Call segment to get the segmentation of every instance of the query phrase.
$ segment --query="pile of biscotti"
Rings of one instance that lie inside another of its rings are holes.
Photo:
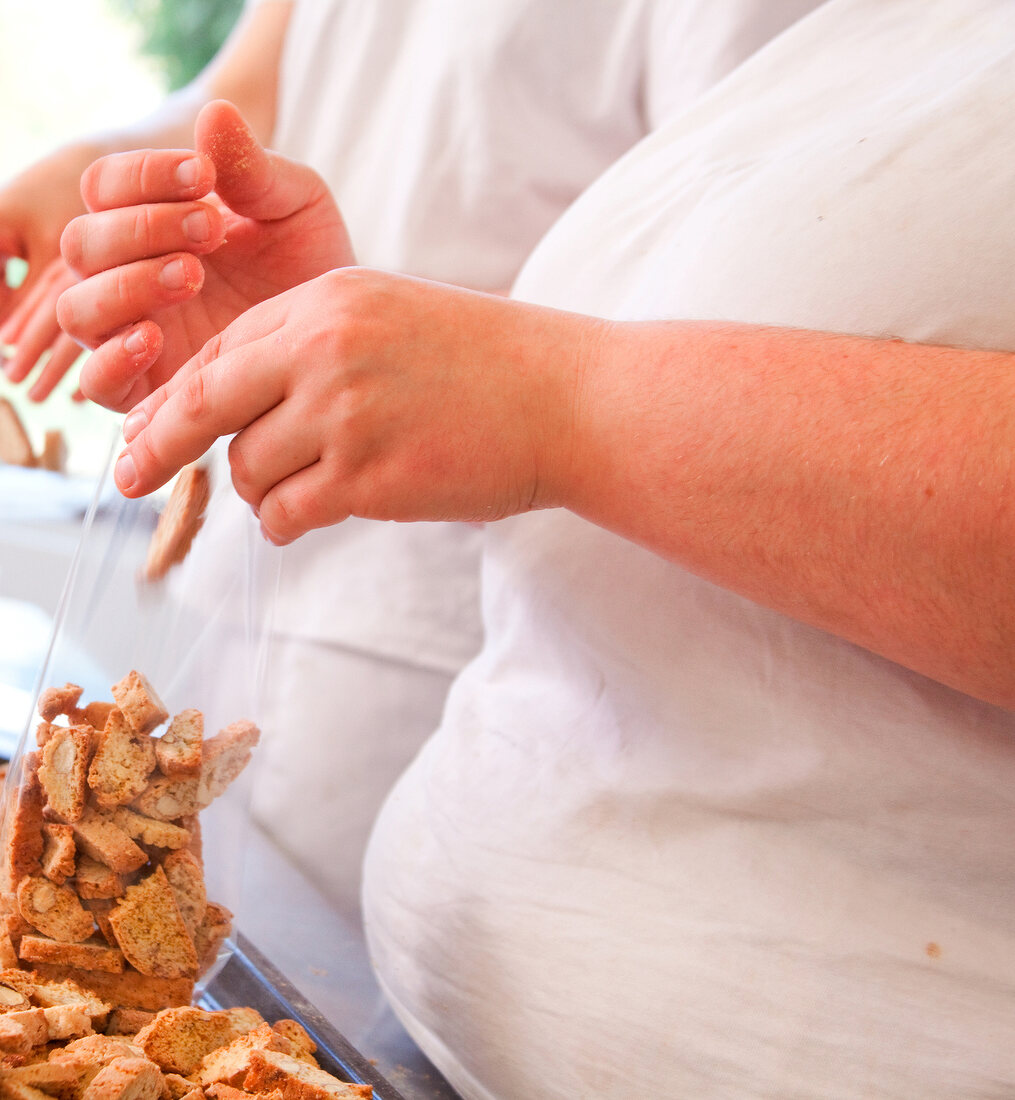
[[[313,1041],[298,1021],[282,1019],[270,1025],[256,1010],[245,1007],[214,1011],[188,1006],[164,1009],[154,1014],[136,1010],[113,1010],[95,998],[74,999],[75,994],[57,983],[31,977],[20,971],[0,972],[0,993],[5,1011],[0,1016],[0,1070],[0,1093],[11,1100],[251,1100],[347,1100],[372,1097],[371,1086],[345,1083],[319,1067]],[[17,1017],[20,1027],[4,1026]]]
[[[231,913],[206,897],[198,815],[243,771],[259,738],[256,725],[237,721],[206,740],[199,710],[182,710],[158,733],[170,715],[146,678],[134,670],[112,688],[113,701],[81,704],[82,688],[70,684],[41,693],[35,751],[24,753],[5,790],[0,881],[0,1100],[237,1100],[251,1096],[272,1100],[326,1100],[373,1095],[369,1086],[345,1084],[319,1067],[309,1035],[295,1020],[268,1023],[251,1007],[211,1012],[190,1005],[196,980],[211,966],[231,928]]]
[[[159,736],[156,732],[170,716],[146,677],[133,670],[112,688],[113,701],[81,704],[81,689],[72,684],[42,692],[38,705],[37,750],[23,753],[17,785],[5,790],[2,867],[0,871],[0,967],[30,969],[41,979],[74,981],[114,1008],[158,1009],[190,1004],[196,979],[210,967],[231,930],[231,912],[206,897],[198,813],[226,789],[246,765],[259,736],[257,726],[242,720],[205,739],[201,711],[184,709]]]

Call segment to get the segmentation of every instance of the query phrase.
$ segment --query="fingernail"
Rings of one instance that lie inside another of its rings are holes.
[[[196,243],[206,243],[211,237],[211,229],[210,220],[206,211],[202,210],[197,210],[186,216],[183,222],[183,228],[186,235],[190,240]]]
[[[123,342],[123,348],[131,357],[138,357],[144,354],[148,349],[148,345],[141,329],[133,329],[125,338]]]
[[[126,442],[130,442],[141,432],[148,422],[147,414],[140,408],[135,408],[126,417],[123,424],[123,436]]]
[[[166,289],[176,291],[184,289],[187,284],[186,266],[183,260],[179,258],[171,261],[164,266],[160,275],[160,281]]]
[[[201,161],[196,158],[192,158],[182,161],[177,169],[176,173],[179,184],[186,188],[194,188],[198,183],[201,176]]]
[[[136,477],[135,465],[131,454],[125,450],[118,459],[114,469],[114,479],[121,492],[128,492],[135,483]]]
[[[272,545],[278,547],[285,546],[288,541],[276,535],[267,528],[262,521],[260,524],[260,531],[263,538]]]

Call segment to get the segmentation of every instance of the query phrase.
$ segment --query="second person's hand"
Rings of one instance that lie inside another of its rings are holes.
[[[60,323],[80,344],[96,350],[82,369],[81,388],[88,397],[114,410],[126,411],[164,382],[204,344],[250,306],[354,259],[344,224],[326,185],[314,171],[262,148],[232,104],[219,100],[203,108],[195,128],[195,150],[147,150],[110,156],[93,164],[82,177],[82,193],[91,212],[69,223],[61,242],[65,260],[83,279],[63,294],[57,306]]]

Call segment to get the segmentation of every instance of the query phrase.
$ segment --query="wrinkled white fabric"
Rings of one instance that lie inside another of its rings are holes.
[[[396,1011],[429,1056],[468,1100],[650,1096],[720,1100],[974,1100],[1015,1096],[1015,845],[1015,717],[720,589],[566,512],[550,510],[490,526],[484,570],[484,648],[453,687],[443,723],[386,802],[368,852],[364,907],[375,964]],[[586,192],[546,237],[520,276],[515,294],[530,301],[620,318],[720,318],[1015,350],[1015,141],[1015,8],[1006,0],[831,0],[735,71],[692,109],[671,118]]]
[[[665,114],[685,105],[816,0],[731,0],[718,6],[698,0],[295,0],[285,40],[274,148],[317,168],[332,188],[348,223],[359,263],[487,289],[507,288],[540,236],[575,197]],[[253,812],[297,860],[314,869],[334,900],[346,908],[358,901],[360,864],[365,838],[381,800],[428,733],[437,726],[450,679],[478,649],[481,636],[478,585],[481,530],[465,524],[395,524],[353,519],[328,530],[312,532],[285,550],[274,614],[274,644],[261,716],[264,733]],[[202,559],[191,575],[216,590],[246,519],[243,506],[214,508],[192,554]],[[356,797],[307,797],[322,787],[322,775]]]

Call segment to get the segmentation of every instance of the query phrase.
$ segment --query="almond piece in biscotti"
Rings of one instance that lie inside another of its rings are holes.
[[[27,876],[20,884],[17,893],[19,909],[24,919],[34,928],[53,939],[70,943],[79,942],[89,938],[95,930],[94,922],[90,913],[84,909],[74,891],[65,886],[58,886],[41,876]]]
[[[95,801],[100,807],[111,808],[128,803],[144,790],[156,763],[156,741],[145,732],[138,733],[119,708],[114,708],[109,714],[106,724],[97,738],[97,743],[87,776],[87,780]]]

